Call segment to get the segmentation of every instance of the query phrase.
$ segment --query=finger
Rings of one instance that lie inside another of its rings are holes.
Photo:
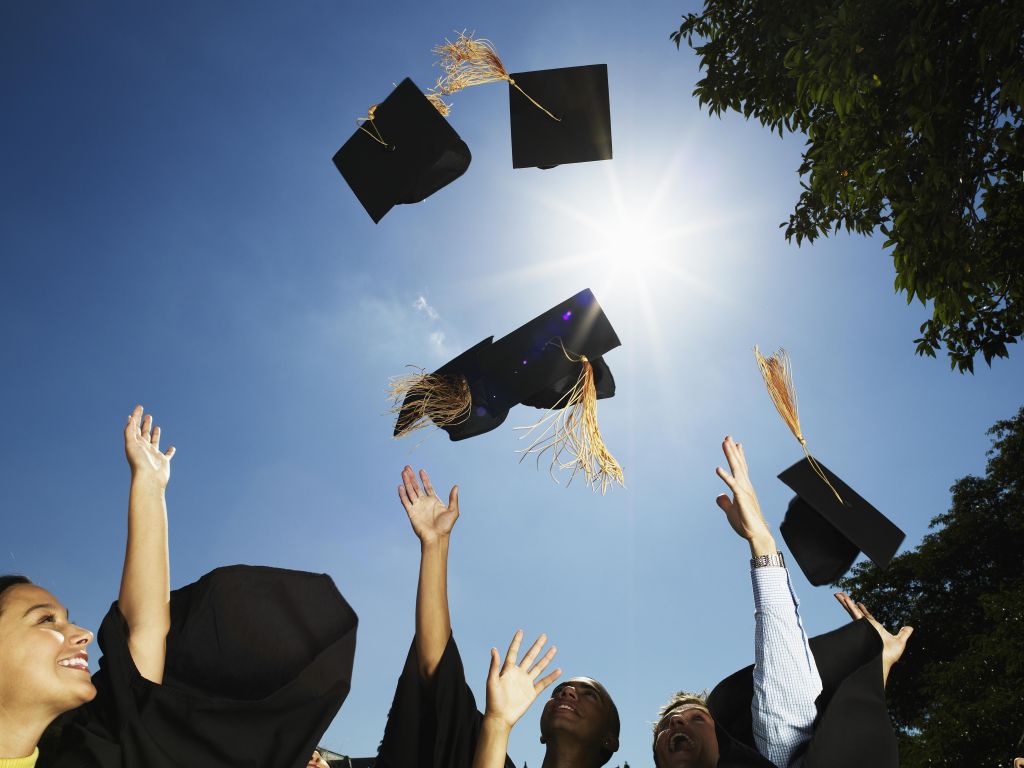
[[[542,678],[534,684],[534,690],[538,694],[553,683],[557,678],[561,676],[562,672],[561,668],[556,668],[553,672]]]
[[[510,666],[515,665],[517,657],[523,636],[523,632],[520,628],[514,635],[507,652],[503,669],[506,669]]]
[[[851,617],[852,619],[857,620],[862,618],[860,611],[849,597],[844,592],[839,592],[834,595],[839,602]]]
[[[490,660],[488,672],[488,681],[496,680],[499,675],[500,667],[500,656],[497,648],[492,647],[490,653]]]
[[[716,472],[718,475],[735,494],[735,477],[721,467],[716,467]]]
[[[458,485],[453,486],[450,492],[448,503],[448,508],[454,510],[457,517],[458,513]]]
[[[899,639],[905,644],[910,637],[913,632],[913,627],[907,626],[903,626],[897,634],[898,639]]]
[[[423,486],[425,493],[432,496],[436,495],[426,470],[421,469],[419,474],[422,481]]]
[[[153,430],[150,442],[153,447],[157,450],[159,450],[159,443],[161,431],[159,425],[153,429]]]
[[[859,602],[855,605],[857,605],[864,615],[872,624],[878,626],[882,626],[869,611],[866,606],[863,602]]]
[[[402,477],[406,492],[411,503],[414,503],[419,498],[420,494],[419,486],[415,476],[410,466],[406,466],[403,470]]]
[[[535,679],[542,674],[555,656],[557,652],[557,646],[552,646],[536,664],[529,672],[531,679]]]
[[[524,656],[519,665],[525,670],[530,668],[530,666],[534,661],[540,652],[547,640],[547,635],[542,633],[535,641]]]
[[[739,465],[739,460],[737,456],[737,452],[736,445],[731,436],[727,436],[723,444],[723,452],[725,453],[731,472],[735,474]]]
[[[736,443],[737,453],[741,467],[742,467],[743,471],[748,473],[747,461],[745,455],[742,444],[740,443]]]
[[[176,449],[174,446],[170,446],[164,454],[170,461],[176,453]]]
[[[733,505],[731,500],[727,494],[722,494],[715,498],[717,505],[727,514],[731,513]]]
[[[404,485],[398,485],[398,493],[402,504],[407,514],[411,514],[412,504],[408,496],[406,489]]]
[[[146,414],[142,421],[142,425],[141,434],[144,439],[149,440],[150,438],[150,432],[152,424],[152,417],[150,414]]]

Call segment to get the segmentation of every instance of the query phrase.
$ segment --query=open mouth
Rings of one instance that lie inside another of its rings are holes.
[[[696,747],[696,742],[691,736],[684,732],[679,731],[670,738],[669,748],[670,752],[687,751]]]
[[[87,656],[79,655],[69,658],[63,659],[57,662],[58,666],[65,668],[88,672],[89,671],[88,660]]]
[[[558,703],[554,709],[555,713],[567,712],[579,717],[579,713],[572,705],[565,703]]]

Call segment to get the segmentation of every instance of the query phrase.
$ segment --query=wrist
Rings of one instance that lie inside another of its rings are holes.
[[[485,727],[493,734],[504,736],[508,736],[512,729],[514,723],[510,723],[503,717],[495,713],[489,712],[485,712],[483,719],[483,727]]]
[[[446,550],[448,546],[450,538],[450,534],[426,534],[419,537],[421,545],[421,552],[425,553],[431,551]]]
[[[765,532],[757,534],[748,539],[752,558],[756,558],[765,555],[774,555],[778,550],[776,543],[773,536],[769,532]]]
[[[138,472],[133,469],[131,479],[131,488],[158,493],[162,495],[165,491],[168,483],[168,479],[162,478],[152,473],[145,471]]]

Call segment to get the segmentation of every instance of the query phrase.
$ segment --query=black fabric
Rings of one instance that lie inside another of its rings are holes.
[[[466,682],[462,663],[454,637],[450,638],[433,677],[429,682],[422,679],[419,673],[415,645],[410,648],[404,668],[398,682],[374,768],[471,768],[483,716],[477,709],[474,697]],[[506,755],[505,768],[515,768],[514,763]]]
[[[141,678],[128,649],[125,622],[115,602],[100,627],[99,642],[103,655],[94,680],[98,693],[94,701],[80,708],[62,733],[58,748],[40,755],[39,768],[303,768],[349,692],[358,618],[327,575],[252,566],[232,566],[214,570],[196,582],[171,593],[171,621],[162,686]]]
[[[334,164],[374,222],[378,223],[396,204],[420,202],[462,175],[471,163],[470,149],[410,78],[405,78],[373,111],[373,120],[364,121],[333,157]]]
[[[488,387],[494,396],[507,402],[521,403],[552,387],[553,382],[579,377],[579,364],[567,356],[567,352],[574,356],[584,355],[589,359],[594,360],[621,345],[620,341],[592,291],[583,289],[492,344],[482,356],[483,375]]]
[[[522,403],[535,408],[546,409],[552,409],[564,406],[566,396],[576,384],[579,379],[579,364],[576,364],[574,372],[557,380],[533,395],[523,399]],[[615,393],[615,382],[609,367],[601,356],[591,360],[597,399],[603,399],[613,397]]]
[[[818,711],[813,737],[803,750],[804,768],[899,768],[897,740],[888,715],[882,681],[881,640],[875,630],[863,619],[809,640],[824,689],[816,702]],[[718,684],[707,698],[719,734],[720,768],[764,768],[774,765],[757,752],[752,731],[751,705],[753,697],[753,664],[731,675]]]
[[[850,569],[860,552],[859,548],[851,542],[823,516],[798,495],[791,499],[780,527],[781,534],[801,570],[812,585],[819,586],[833,583],[839,579]]]
[[[511,77],[519,88],[509,84],[509,107],[513,168],[535,167],[549,168],[562,164],[612,159],[612,145],[607,65],[600,64],[525,72],[512,73]],[[555,120],[524,96],[520,89],[559,119]]]
[[[814,461],[841,497],[842,504],[806,457],[777,476],[796,493],[801,503],[791,504],[780,530],[794,558],[810,582],[815,585],[831,583],[837,580],[848,570],[859,551],[863,551],[877,566],[887,567],[906,535],[898,527],[819,461]]]

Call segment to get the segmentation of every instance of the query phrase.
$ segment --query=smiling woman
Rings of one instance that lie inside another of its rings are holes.
[[[1,576],[0,581],[0,703],[0,757],[11,756],[21,759],[14,766],[33,766],[38,753],[36,747],[45,729],[56,717],[93,699],[97,693],[89,676],[87,647],[94,637],[89,631],[70,623],[67,613],[54,596],[22,576]]]

